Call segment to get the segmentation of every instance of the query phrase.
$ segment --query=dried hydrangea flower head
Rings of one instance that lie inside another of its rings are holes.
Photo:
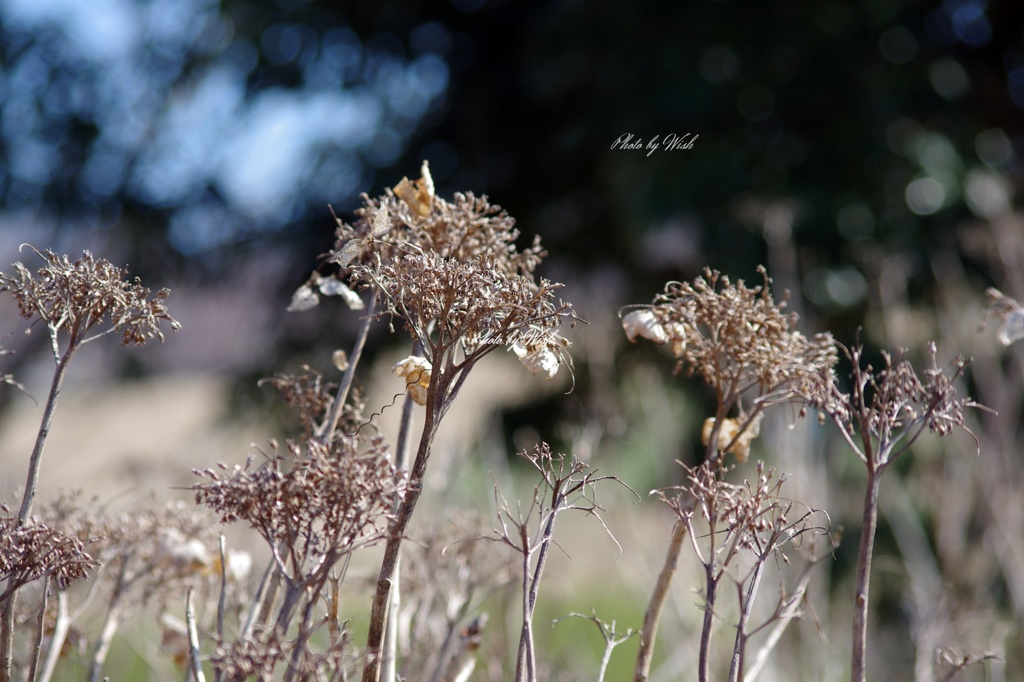
[[[494,268],[490,262],[478,260],[463,262],[431,252],[407,255],[392,263],[384,264],[372,275],[385,303],[383,313],[404,320],[406,328],[426,352],[435,375],[439,370],[448,376],[469,367],[485,354],[499,347],[511,348],[532,373],[544,372],[549,378],[554,376],[560,364],[570,362],[567,350],[570,344],[561,333],[562,323],[575,320],[571,305],[556,298],[554,293],[562,286],[542,279],[538,284],[520,275],[508,275]]]
[[[515,243],[520,235],[514,220],[499,206],[491,204],[486,197],[477,197],[471,193],[455,193],[451,202],[435,195],[428,165],[424,160],[420,179],[411,182],[406,178],[379,198],[371,199],[364,194],[364,206],[356,211],[357,219],[352,226],[337,219],[336,246],[330,258],[344,267],[351,263],[387,262],[411,251],[429,251],[464,262],[479,258],[488,259],[495,268],[506,274],[531,275],[546,254],[536,237],[532,246],[520,252]]]
[[[0,517],[0,567],[0,578],[7,589],[0,593],[0,602],[4,601],[17,589],[40,578],[49,576],[55,578],[62,589],[67,588],[72,582],[88,577],[88,572],[100,565],[85,550],[85,542],[74,536],[57,530],[34,519],[22,525],[17,516],[11,514],[4,508]]]
[[[770,281],[764,269],[758,268],[765,284],[751,288],[741,280],[733,284],[728,277],[710,269],[691,283],[670,282],[650,305],[637,306],[622,317],[623,328],[630,342],[643,337],[660,345],[669,345],[678,362],[676,369],[701,376],[717,393],[719,414],[705,426],[704,444],[712,443],[719,452],[733,451],[743,460],[748,453],[750,441],[756,434],[756,419],[761,408],[770,403],[799,399],[807,393],[824,395],[833,378],[838,355],[834,341],[829,333],[818,334],[809,339],[794,329],[797,316],[784,313],[785,299],[778,303],[773,300],[769,288]],[[741,411],[737,419],[725,419],[735,407]],[[742,404],[741,399],[748,393],[753,394],[749,405]],[[727,443],[722,440],[725,433],[732,434]]]
[[[936,344],[932,342],[928,345],[929,366],[919,373],[906,356],[906,350],[902,349],[894,355],[882,351],[884,365],[879,371],[863,361],[863,347],[843,348],[852,365],[851,393],[845,393],[834,383],[829,393],[810,396],[808,402],[818,408],[841,428],[841,432],[853,450],[864,463],[881,470],[908,450],[925,428],[941,437],[948,436],[956,426],[974,437],[964,420],[964,408],[985,408],[968,397],[958,395],[956,384],[964,374],[968,361],[959,355],[946,367],[938,366]]]
[[[397,471],[391,461],[387,445],[381,438],[374,436],[367,448],[361,448],[359,438],[342,436],[325,445],[315,439],[288,443],[286,454],[275,455],[264,465],[255,467],[251,457],[244,467],[220,465],[221,472],[211,469],[194,471],[209,482],[194,485],[197,503],[215,511],[224,523],[243,521],[249,524],[273,547],[288,547],[314,563],[319,557],[327,568],[344,554],[380,540],[397,504],[405,492],[405,477]]]
[[[167,321],[175,332],[181,325],[169,315],[165,302],[170,290],[162,289],[150,298],[150,290],[142,286],[137,277],[134,281],[126,281],[126,272],[104,259],[95,257],[88,251],[72,263],[66,255],[59,256],[50,250],[40,251],[29,246],[45,263],[34,275],[23,263],[14,263],[15,275],[0,274],[0,291],[8,291],[17,300],[21,316],[30,319],[38,315],[55,335],[58,331],[68,334],[74,344],[88,341],[110,331],[119,331],[122,336],[122,343],[140,345],[153,338],[164,339],[160,326],[161,321]],[[109,321],[110,329],[90,337],[88,333],[104,319]]]
[[[350,282],[379,292],[383,306],[378,315],[400,319],[423,350],[432,372],[418,375],[410,384],[418,404],[427,402],[420,378],[436,377],[439,383],[450,383],[485,354],[501,346],[512,350],[530,372],[552,378],[562,364],[569,364],[568,343],[559,327],[576,319],[571,306],[553,295],[560,285],[532,276],[544,253],[536,239],[532,247],[520,252],[515,243],[519,235],[512,218],[484,198],[457,193],[451,203],[436,195],[426,161],[416,182],[406,178],[376,201],[366,198],[353,227],[339,221],[336,247],[330,259],[344,268]],[[448,391],[442,391],[442,402],[449,399]]]
[[[831,334],[823,333],[808,339],[793,329],[797,320],[795,313],[784,314],[785,299],[776,305],[769,290],[770,281],[763,268],[758,268],[764,279],[764,285],[750,288],[740,279],[734,286],[727,277],[711,270],[691,283],[670,282],[650,306],[639,307],[623,317],[623,326],[630,340],[643,337],[661,344],[670,344],[681,369],[701,375],[710,385],[744,390],[752,383],[758,385],[762,392],[775,389],[800,376],[830,370],[839,359]]]

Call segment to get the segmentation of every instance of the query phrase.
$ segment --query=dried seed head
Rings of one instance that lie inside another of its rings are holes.
[[[389,457],[387,445],[378,437],[373,437],[367,447],[360,449],[358,438],[342,436],[326,444],[314,439],[288,443],[286,454],[278,454],[261,467],[253,468],[252,457],[244,467],[238,465],[225,476],[210,468],[194,472],[210,482],[194,485],[197,503],[215,510],[224,522],[246,521],[272,546],[282,541],[313,562],[319,558],[334,558],[381,539],[405,491],[405,477],[396,470]]]
[[[15,275],[0,274],[0,291],[8,291],[17,301],[21,315],[29,319],[38,316],[55,332],[64,332],[78,343],[90,340],[89,332],[103,320],[122,335],[122,343],[140,345],[153,338],[164,339],[159,322],[167,321],[175,332],[181,325],[168,314],[165,301],[170,292],[163,288],[150,298],[150,290],[142,286],[139,280],[126,281],[126,271],[116,267],[104,259],[97,259],[88,251],[72,263],[66,255],[59,256],[50,250],[40,251],[30,247],[45,263],[34,276],[21,262],[14,264]]]
[[[515,246],[520,234],[513,219],[498,206],[490,204],[486,197],[477,197],[470,193],[456,193],[450,202],[436,196],[428,165],[424,162],[419,180],[409,181],[406,177],[394,188],[375,200],[364,195],[362,208],[356,211],[358,218],[352,226],[337,219],[336,244],[330,259],[343,267],[362,264],[388,263],[408,253],[434,252],[444,257],[466,262],[476,259],[488,259],[496,270],[508,275],[516,274],[531,276],[545,254],[536,238],[531,247],[521,251]]]
[[[84,550],[85,542],[74,535],[59,531],[43,523],[32,521],[22,524],[16,515],[0,516],[0,575],[6,588],[14,586],[20,587],[40,578],[54,577],[63,589],[73,582],[88,577],[88,572],[100,565]]]
[[[642,336],[660,344],[671,344],[673,355],[679,359],[678,367],[701,376],[711,385],[728,392],[756,387],[761,397],[771,393],[792,396],[795,392],[821,391],[833,377],[833,368],[838,360],[838,352],[830,334],[819,334],[809,339],[793,329],[797,316],[784,313],[785,301],[777,304],[773,301],[766,272],[760,268],[765,285],[749,288],[742,280],[733,285],[728,278],[710,269],[691,283],[670,282],[650,306],[633,311],[623,317],[623,326],[630,341]],[[727,405],[739,397],[736,393],[721,396]]]

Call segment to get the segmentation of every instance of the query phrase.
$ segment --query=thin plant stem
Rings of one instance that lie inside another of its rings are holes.
[[[525,524],[520,527],[521,540],[523,549],[523,627],[521,633],[516,680],[523,679],[519,665],[525,663],[526,681],[532,682],[536,681],[536,653],[532,626],[541,579],[552,542],[553,532],[556,517],[566,500],[564,493],[559,493],[555,497],[547,519],[541,539],[537,546],[538,557],[531,578],[529,568],[533,552],[529,545],[529,540]]]
[[[265,570],[255,597],[250,605],[248,615],[239,637],[243,639],[251,634],[257,621],[265,622],[265,618],[260,616],[266,611],[266,602],[272,591],[276,597],[276,578],[278,570],[276,563],[272,558]],[[274,597],[270,596],[271,603]]]
[[[73,338],[63,355],[58,356],[56,341],[56,329],[51,330],[56,366],[41,422],[30,458],[25,487],[19,513],[19,525],[24,525],[29,519],[37,489],[44,445],[50,430],[58,399],[67,369],[77,347],[76,338]],[[14,616],[17,592],[13,591],[4,602],[2,614],[0,614],[0,646],[0,682],[8,682],[11,678],[14,642]]]
[[[855,594],[851,675],[853,682],[866,682],[866,662],[870,572],[877,522],[880,472],[875,466],[873,460],[869,458],[867,467],[868,477],[864,503],[862,529],[858,551]]]
[[[792,596],[787,599],[781,606],[776,623],[769,633],[754,659],[753,663],[746,672],[744,678],[745,682],[753,682],[757,677],[767,661],[770,654],[775,647],[789,625],[799,612],[799,606],[803,601],[815,562],[809,562],[803,569]]]
[[[49,682],[54,672],[62,650],[66,637],[71,625],[71,618],[68,611],[68,600],[66,590],[57,589],[57,597],[56,620],[41,675],[37,678],[39,682]]]
[[[24,525],[29,518],[37,490],[43,447],[50,430],[54,413],[66,372],[77,346],[73,341],[66,351],[57,362],[49,393],[35,443],[30,458],[26,484],[19,513],[19,524]]]
[[[50,579],[44,579],[42,589],[32,653],[31,662],[28,679],[36,681],[42,644],[45,616],[50,590]]]
[[[374,319],[374,313],[377,301],[376,289],[374,290],[357,333],[349,359],[349,363],[332,403],[329,414],[316,435],[319,441],[325,443],[329,441],[336,428],[341,415],[354,379],[356,368],[359,362]]]
[[[195,613],[192,599],[193,589],[190,587],[187,593],[186,602],[186,620],[188,635],[190,655],[190,663],[192,675],[196,682],[206,682],[201,663],[199,644]]]
[[[285,677],[285,682],[291,682],[296,679],[296,675],[301,675],[301,660],[307,646],[310,633],[313,613],[314,608],[316,604],[316,599],[311,596],[306,602],[303,613],[303,617],[298,636],[292,650],[292,654],[287,673]]]
[[[222,533],[219,538],[220,574],[220,586],[217,609],[217,618],[216,627],[218,642],[224,642],[224,637],[223,627],[224,623],[224,614],[226,609],[227,577],[227,571],[226,540]],[[219,666],[214,666],[214,678],[215,682],[220,682],[222,676],[222,672]]]
[[[742,607],[738,623],[729,675],[729,682],[740,682],[743,678],[743,672],[746,646],[748,638],[747,628],[755,599],[763,573],[766,556],[757,557],[752,575],[745,595],[741,596]],[[770,545],[774,545],[776,538],[772,537]]]
[[[380,677],[383,682],[394,682],[397,674],[397,655],[398,627],[401,604],[401,554],[399,554],[391,587],[390,603],[388,607],[384,638]],[[402,470],[408,466],[415,403],[408,392],[404,399],[400,426],[396,444],[395,465],[397,469]],[[415,356],[421,353],[419,343],[415,342],[413,351]]]
[[[634,682],[646,682],[649,676],[652,657],[660,619],[678,563],[679,558],[688,527],[684,524],[678,521],[675,526],[665,560],[655,586],[651,599],[645,612],[640,638],[640,642],[634,674]]]
[[[437,418],[442,402],[437,394],[440,389],[433,383],[428,395],[424,424],[416,458],[412,469],[406,494],[403,498],[395,519],[391,525],[378,578],[372,609],[366,649],[367,661],[363,671],[362,682],[378,682],[381,662],[382,647],[388,607],[390,602],[390,590],[397,574],[401,544],[422,490],[427,463],[437,428]]]
[[[102,678],[102,669],[109,651],[113,637],[117,630],[122,607],[120,596],[115,596],[107,615],[100,637],[95,646],[91,660],[88,678],[89,682],[99,682]]]
[[[522,594],[521,598],[522,620],[521,633],[517,655],[515,681],[533,680],[532,674],[533,666],[531,662],[533,655],[532,618],[530,614],[529,601],[530,560],[531,551],[528,533],[526,526],[522,524],[519,529],[522,546]]]
[[[717,597],[718,578],[714,574],[714,552],[712,547],[708,561],[704,566],[705,570],[706,589],[701,637],[698,666],[698,679],[702,682],[708,682],[710,678],[710,647],[712,638],[714,621],[714,610]]]

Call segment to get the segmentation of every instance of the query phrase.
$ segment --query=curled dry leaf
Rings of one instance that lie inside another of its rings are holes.
[[[420,405],[426,405],[428,388],[430,383],[432,367],[426,358],[414,356],[410,356],[395,364],[392,370],[394,374],[405,379],[408,391],[414,402]]]

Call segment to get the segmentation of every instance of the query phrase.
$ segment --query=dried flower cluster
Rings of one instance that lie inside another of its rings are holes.
[[[40,578],[54,577],[61,588],[67,588],[72,582],[89,577],[87,573],[100,565],[85,550],[85,542],[76,537],[57,530],[43,523],[34,521],[21,525],[17,516],[6,514],[0,518],[0,577],[6,584],[6,589],[0,596],[0,601],[6,600],[15,590]]]
[[[505,275],[493,263],[477,260],[464,262],[429,253],[409,254],[390,264],[384,264],[374,276],[386,302],[387,312],[406,321],[408,330],[424,348],[448,351],[458,347],[469,357],[479,356],[497,347],[522,348],[524,365],[528,359],[544,366],[549,377],[554,375],[570,343],[558,332],[563,321],[573,315],[571,305],[555,299],[554,292],[561,286],[544,280],[536,284],[526,277]]]
[[[211,662],[219,669],[226,680],[244,680],[254,678],[258,680],[275,680],[275,669],[287,659],[286,655],[276,631],[272,630],[257,637],[236,639],[231,645],[219,647],[211,657]]]
[[[702,561],[713,561],[719,570],[723,570],[731,561],[731,555],[739,549],[750,550],[759,555],[767,550],[776,551],[781,547],[766,542],[766,538],[777,537],[782,533],[788,539],[805,526],[793,524],[786,518],[796,503],[781,497],[781,489],[786,477],[775,478],[775,469],[766,469],[762,462],[758,462],[756,485],[746,480],[741,484],[734,484],[723,479],[718,463],[706,462],[696,468],[681,464],[686,472],[688,484],[655,492],[688,523],[695,513],[718,532],[714,538],[708,537],[714,548],[715,556],[706,556],[697,545],[697,552]],[[796,520],[797,524],[804,524],[808,517],[805,512]],[[705,533],[689,534],[694,543]]]
[[[364,195],[364,206],[355,212],[358,218],[352,227],[338,220],[336,248],[331,258],[343,265],[354,263],[392,262],[411,252],[434,252],[443,258],[466,262],[485,259],[504,275],[531,275],[545,255],[537,237],[530,248],[520,251],[515,244],[520,235],[514,220],[501,207],[490,204],[486,197],[477,197],[470,193],[456,193],[451,202],[436,196],[428,165],[424,160],[419,181],[409,181],[406,177],[394,188],[378,199],[371,199]]]
[[[116,583],[110,586],[111,594],[139,599],[143,603],[153,599],[179,600],[182,585],[197,578],[212,580],[218,573],[217,535],[207,511],[179,502],[170,502],[162,505],[142,504],[120,512],[113,512],[97,508],[90,504],[80,504],[76,493],[62,496],[41,508],[40,515],[55,525],[59,525],[81,540],[92,538],[89,549],[104,567],[103,577]]]
[[[568,342],[558,331],[561,324],[575,320],[571,305],[555,298],[554,293],[561,286],[542,279],[538,284],[532,274],[545,254],[538,241],[522,252],[514,244],[519,235],[513,220],[502,209],[470,194],[456,194],[453,203],[436,196],[426,162],[419,181],[405,180],[376,201],[366,198],[354,227],[338,221],[337,245],[330,259],[347,270],[350,280],[380,291],[385,305],[380,313],[404,320],[406,328],[423,347],[434,366],[458,347],[472,361],[499,346],[512,349],[531,372],[554,376],[560,364],[568,361]]]
[[[719,586],[727,576],[735,583],[739,609],[729,680],[735,682],[743,679],[748,637],[772,622],[792,618],[792,606],[800,601],[806,582],[790,600],[785,598],[785,588],[774,611],[763,624],[752,628],[750,620],[766,562],[773,557],[787,564],[791,562],[784,552],[786,544],[793,544],[806,533],[825,535],[829,533],[827,515],[822,526],[815,525],[814,520],[822,513],[782,497],[781,491],[785,477],[775,478],[775,472],[758,461],[755,484],[746,480],[740,485],[728,482],[721,460],[707,461],[697,467],[682,465],[687,475],[687,485],[653,491],[675,511],[704,570],[704,616],[697,676],[702,682],[710,679],[710,648],[715,622],[721,615]],[[704,525],[697,528],[696,518]]]
[[[162,289],[150,298],[150,290],[142,286],[137,277],[133,282],[125,280],[126,272],[102,258],[98,259],[87,251],[78,260],[71,262],[68,256],[32,249],[46,263],[34,275],[21,262],[14,264],[15,272],[13,276],[0,273],[0,291],[8,291],[17,300],[20,312],[25,318],[39,317],[55,332],[64,332],[75,341],[85,341],[88,333],[105,318],[110,322],[110,330],[121,332],[123,345],[140,345],[153,338],[164,339],[159,322],[167,321],[175,332],[181,325],[169,315],[165,303],[170,290]]]
[[[716,390],[726,403],[736,399],[747,390],[757,386],[759,396],[800,384],[803,392],[818,390],[831,379],[838,355],[831,333],[820,333],[808,339],[795,330],[796,314],[784,314],[785,300],[777,304],[773,301],[766,272],[759,267],[765,285],[748,288],[742,280],[733,285],[728,277],[711,270],[691,283],[670,282],[651,305],[641,307],[623,316],[623,326],[630,341],[643,337],[660,344],[669,344],[679,363],[677,367],[699,375]]]
[[[333,560],[348,552],[382,538],[394,508],[404,495],[405,477],[394,469],[382,438],[374,437],[368,450],[357,452],[358,439],[340,436],[328,445],[312,439],[302,443],[288,442],[287,454],[274,456],[264,465],[254,468],[251,456],[245,466],[220,466],[227,476],[209,468],[195,473],[211,482],[194,485],[197,503],[215,510],[224,522],[245,521],[273,547],[297,556]]]
[[[815,393],[807,396],[808,402],[819,409],[841,427],[844,437],[862,461],[878,468],[883,468],[907,450],[925,428],[941,437],[949,435],[956,426],[970,433],[964,422],[964,408],[980,406],[968,397],[958,396],[955,384],[965,370],[967,363],[962,357],[957,357],[946,367],[938,367],[936,345],[932,342],[928,348],[930,366],[919,376],[903,349],[894,356],[882,351],[884,366],[876,372],[871,365],[864,363],[862,346],[844,350],[852,364],[851,391],[845,394],[834,382],[827,394]],[[858,433],[862,443],[857,443],[851,438]]]
[[[323,375],[303,364],[303,372],[299,374],[280,373],[268,378],[261,379],[259,385],[268,384],[277,389],[285,403],[297,410],[299,421],[305,437],[312,437],[317,427],[326,416],[332,404],[338,387],[337,383],[325,381]],[[365,422],[362,412],[363,404],[359,391],[349,393],[349,400],[344,404],[339,423],[342,433],[355,433]]]

